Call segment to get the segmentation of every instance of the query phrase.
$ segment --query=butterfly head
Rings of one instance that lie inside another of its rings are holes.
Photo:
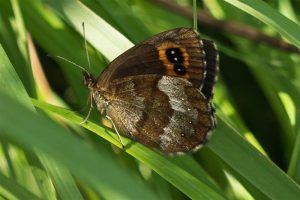
[[[83,82],[86,87],[90,89],[90,90],[94,88],[95,82],[96,81],[94,77],[89,73],[85,71],[83,71]]]

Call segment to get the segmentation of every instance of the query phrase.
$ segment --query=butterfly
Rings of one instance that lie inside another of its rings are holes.
[[[156,149],[165,154],[177,154],[195,151],[207,141],[207,136],[216,126],[216,121],[213,104],[213,90],[218,70],[218,52],[215,45],[212,41],[201,39],[198,33],[189,28],[176,28],[156,35],[136,45],[112,61],[104,71],[96,79],[89,72],[83,72],[85,86],[90,90],[92,99],[101,115],[111,120],[117,132],[146,146]]]

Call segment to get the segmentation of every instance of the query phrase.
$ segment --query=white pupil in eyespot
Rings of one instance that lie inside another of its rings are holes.
[[[175,51],[173,50],[172,49],[171,54],[175,54]]]

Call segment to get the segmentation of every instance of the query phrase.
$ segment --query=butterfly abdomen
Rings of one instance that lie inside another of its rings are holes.
[[[218,52],[214,43],[213,42],[208,40],[202,39],[203,47],[203,49],[205,53],[205,59],[206,63],[205,76],[202,87],[201,91],[205,96],[208,99],[212,99],[213,95],[213,88],[216,81],[218,69],[218,58],[219,60]]]

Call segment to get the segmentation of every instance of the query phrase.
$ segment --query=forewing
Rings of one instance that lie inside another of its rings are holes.
[[[124,53],[114,60],[103,72],[98,79],[98,87],[108,88],[110,83],[115,80],[132,76],[152,74],[164,76],[180,77],[189,80],[196,88],[200,88],[208,100],[212,97],[212,91],[217,71],[218,54],[213,43],[206,40],[201,40],[198,34],[189,28],[178,28],[167,31],[154,36],[147,40],[135,46]]]

